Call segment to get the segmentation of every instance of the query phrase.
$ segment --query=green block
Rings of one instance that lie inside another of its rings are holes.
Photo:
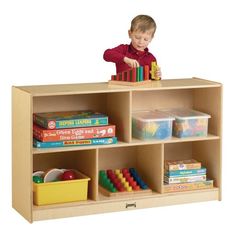
[[[139,68],[139,81],[143,81],[143,67],[141,65]]]
[[[136,70],[136,82],[139,82],[139,73],[140,75],[139,67],[137,67]]]

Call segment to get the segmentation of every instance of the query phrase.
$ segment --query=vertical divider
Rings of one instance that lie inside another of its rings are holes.
[[[164,193],[164,186],[163,188],[164,182],[164,164],[165,156],[165,152],[164,147],[165,149],[165,144],[163,144],[165,143],[161,144],[161,158],[160,163],[161,167],[160,174],[160,187],[161,185],[160,189],[160,193]]]
[[[147,183],[150,188],[154,191],[162,194],[163,171],[163,144],[152,144],[150,145],[144,145],[138,146],[137,159],[137,163],[138,171],[139,171],[141,175]]]
[[[132,91],[130,91],[129,94],[129,108],[130,106],[129,113],[129,142],[132,142],[132,109],[133,95]]]
[[[96,149],[95,164],[96,162],[95,167],[95,175],[96,173],[95,178],[95,184],[96,182],[95,187],[95,192],[94,190],[95,194],[95,200],[97,201],[99,198],[99,148]]]
[[[131,117],[130,118],[131,110],[131,95],[130,91],[121,92],[119,91],[117,92],[111,92],[107,94],[107,105],[106,103],[107,109],[106,108],[108,117],[109,115],[109,120],[112,124],[116,125],[116,134],[118,138],[119,141],[126,142],[131,142],[131,121],[130,123]]]

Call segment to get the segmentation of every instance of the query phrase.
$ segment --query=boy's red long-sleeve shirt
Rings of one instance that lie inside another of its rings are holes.
[[[122,44],[112,49],[107,49],[104,53],[103,57],[105,61],[112,62],[116,64],[116,72],[119,73],[130,69],[130,67],[123,61],[124,57],[126,57],[137,60],[138,61],[140,66],[150,65],[149,66],[150,69],[151,67],[151,62],[156,61],[156,59],[149,51],[147,47],[144,51],[139,51],[132,46],[132,44],[128,45],[126,44]]]

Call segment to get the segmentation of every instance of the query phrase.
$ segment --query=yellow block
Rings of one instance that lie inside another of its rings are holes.
[[[33,196],[34,204],[37,205],[45,205],[58,203],[62,203],[78,201],[87,200],[88,186],[88,182],[90,178],[78,171],[75,171],[77,176],[76,180],[63,181],[44,183],[33,183]]]
[[[158,70],[159,72],[160,68],[157,63],[158,62],[154,61],[152,62],[151,63],[151,79],[156,80],[160,80],[160,77],[156,77],[156,74]]]

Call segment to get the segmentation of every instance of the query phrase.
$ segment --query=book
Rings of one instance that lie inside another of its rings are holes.
[[[36,140],[38,139],[33,139],[33,146],[37,148],[47,148],[62,147],[73,146],[77,146],[96,145],[101,145],[116,144],[117,142],[117,137],[112,137],[110,138],[101,138],[91,139],[75,140],[63,141],[47,142],[43,142]]]
[[[47,129],[56,129],[71,128],[84,127],[99,126],[108,125],[108,116],[104,114],[87,110],[85,111],[75,111],[57,112],[35,113],[33,115],[33,122],[38,125]]]
[[[170,177],[164,176],[164,182],[169,184],[180,183],[184,183],[204,181],[206,180],[206,175],[195,175],[193,176],[176,177]]]
[[[193,169],[181,170],[169,171],[165,171],[165,175],[168,177],[178,177],[187,176],[202,175],[206,175],[206,169],[207,168],[203,167],[200,169]]]
[[[164,164],[164,166],[165,170],[170,171],[177,170],[194,169],[200,169],[201,167],[201,162],[196,161],[198,160],[191,159],[187,159],[189,160],[166,160]]]
[[[164,184],[163,189],[164,193],[178,192],[194,190],[205,189],[213,188],[213,180],[208,180],[204,181],[188,183],[170,184]]]
[[[33,126],[33,137],[40,141],[45,142],[61,141],[70,140],[88,139],[92,138],[113,137],[115,136],[115,125],[98,126],[92,127],[69,128],[65,129],[54,129],[54,130],[43,128],[35,124]]]

